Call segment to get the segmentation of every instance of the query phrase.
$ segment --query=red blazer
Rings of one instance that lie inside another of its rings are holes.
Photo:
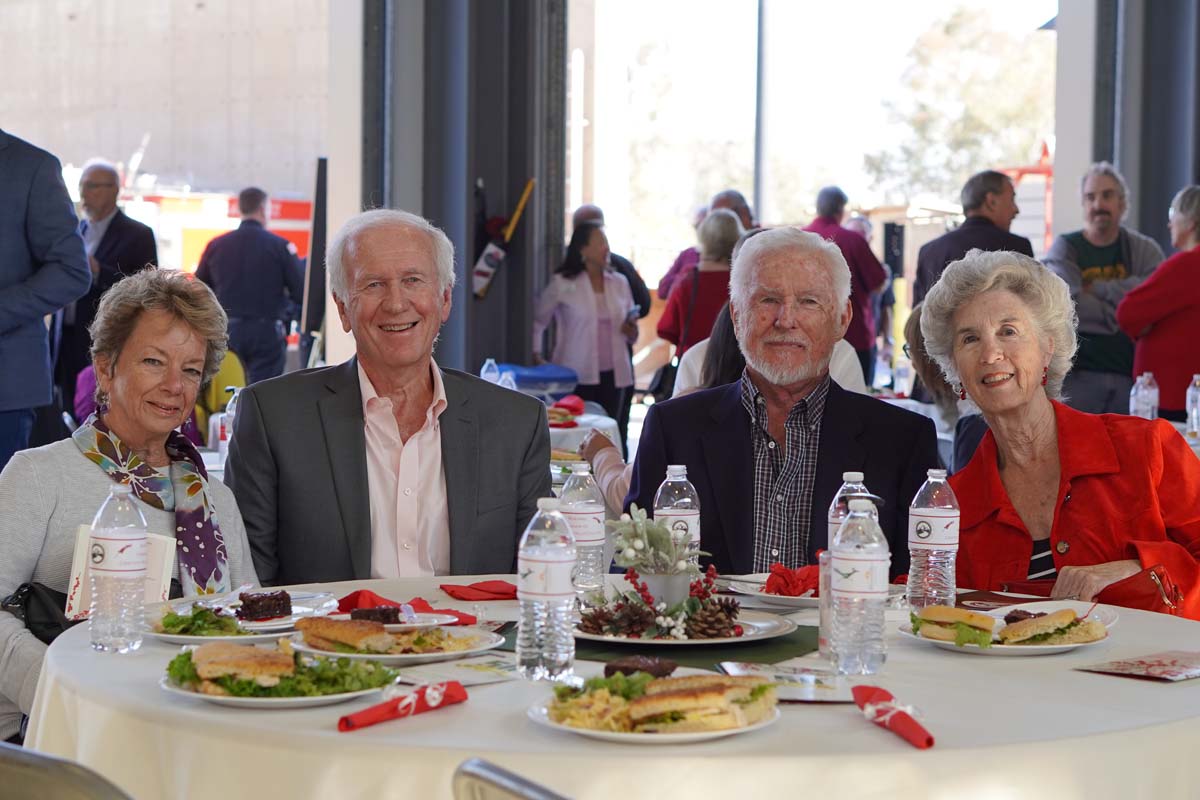
[[[889,273],[877,259],[866,240],[860,235],[841,226],[836,219],[819,217],[803,230],[815,233],[837,244],[845,257],[851,276],[851,290],[850,299],[853,309],[853,315],[844,338],[858,351],[869,350],[875,341],[876,325],[871,298],[871,294],[885,284]]]
[[[1116,308],[1116,319],[1122,330],[1136,341],[1134,363],[1135,376],[1147,371],[1153,372],[1160,387],[1160,410],[1183,411],[1185,407],[1185,396],[1193,374],[1200,373],[1200,352],[1196,348],[1196,335],[1200,328],[1200,247],[1173,255],[1166,260],[1138,286],[1128,292]]]
[[[1179,433],[1165,420],[1148,420],[1116,414],[1088,415],[1055,402],[1061,473],[1050,539],[1055,568],[1090,565],[1134,558],[1147,568],[1161,563],[1184,594],[1184,615],[1200,620],[1200,462]],[[1008,497],[998,473],[997,448],[993,433],[989,429],[968,465],[949,479],[961,505],[960,544],[956,565],[958,586],[997,591],[1002,582],[1027,579],[1033,542]]]
[[[691,347],[710,336],[715,320],[729,298],[730,270],[697,272],[693,270],[683,274],[673,286],[666,306],[657,326],[657,332],[660,337],[676,345],[676,355],[681,356]],[[687,327],[687,341],[680,341],[687,319],[694,276],[699,276],[699,283],[693,315]]]

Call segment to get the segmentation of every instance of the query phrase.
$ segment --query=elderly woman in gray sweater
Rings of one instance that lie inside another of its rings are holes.
[[[216,373],[227,347],[226,316],[208,287],[177,272],[149,269],[121,281],[104,295],[91,328],[93,364],[97,375],[97,411],[67,440],[17,453],[0,474],[0,597],[8,596],[24,582],[36,582],[63,593],[67,590],[78,527],[90,523],[115,481],[129,484],[150,532],[177,538],[175,578],[183,596],[224,592],[245,583],[257,584],[243,523],[232,493],[219,481],[209,481],[199,453],[177,429],[189,417],[201,387]],[[0,741],[17,735],[21,714],[29,714],[46,647],[15,616],[0,610]]]

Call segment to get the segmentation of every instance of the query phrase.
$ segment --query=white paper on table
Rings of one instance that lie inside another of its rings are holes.
[[[177,539],[148,532],[144,603],[148,604],[167,601],[175,559]],[[77,533],[66,605],[64,613],[69,620],[85,619],[90,611],[91,588],[88,556],[89,552],[90,526],[80,524]]]
[[[452,661],[417,665],[400,670],[399,679],[402,683],[419,684],[441,683],[448,681],[457,681],[465,686],[481,685],[518,679],[515,655],[510,653],[500,653]]]

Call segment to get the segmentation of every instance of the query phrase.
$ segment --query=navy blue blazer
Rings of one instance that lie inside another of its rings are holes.
[[[73,206],[64,183],[60,163],[53,155],[0,130],[0,411],[33,408],[48,404],[52,398],[51,361],[46,327],[43,319],[83,295],[89,288],[91,277]]]
[[[753,571],[753,460],[749,417],[741,402],[741,383],[737,382],[654,404],[646,415],[625,507],[635,502],[641,508],[652,508],[654,495],[665,476],[667,464],[685,464],[701,504],[701,546],[721,573],[745,574]],[[907,545],[907,507],[925,480],[928,469],[939,467],[935,427],[930,419],[831,383],[822,420],[817,471],[813,489],[808,560],[816,564],[816,551],[828,548],[827,513],[846,471],[863,471],[867,487],[885,501],[878,514],[892,553],[892,576],[907,572],[909,560]]]
[[[298,305],[303,301],[303,272],[286,239],[268,231],[256,220],[244,218],[238,229],[221,235],[209,242],[199,262],[195,277],[211,287],[222,306],[231,318],[283,319],[285,296]]]
[[[988,251],[1014,251],[1033,257],[1033,250],[1029,239],[1006,231],[983,216],[970,216],[960,226],[928,242],[920,248],[915,280],[913,286],[913,304],[919,303],[937,281],[948,264],[961,259],[972,249]]]

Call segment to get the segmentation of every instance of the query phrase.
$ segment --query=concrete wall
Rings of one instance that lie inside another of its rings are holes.
[[[1093,158],[1095,95],[1094,91],[1096,55],[1096,0],[1072,0],[1060,3],[1056,22],[1057,40],[1057,75],[1055,97],[1055,131],[1053,216],[1052,221],[1054,234],[1078,230],[1082,225],[1080,202],[1079,181]]]
[[[147,134],[151,136],[140,170],[158,175],[161,181],[204,190],[235,190],[254,183],[277,195],[311,196],[317,155],[323,155],[328,142],[325,123],[329,92],[328,0],[203,0],[5,0],[0,3],[0,72],[6,85],[0,96],[0,126],[57,154],[64,162],[79,164],[94,155],[125,163]]]

